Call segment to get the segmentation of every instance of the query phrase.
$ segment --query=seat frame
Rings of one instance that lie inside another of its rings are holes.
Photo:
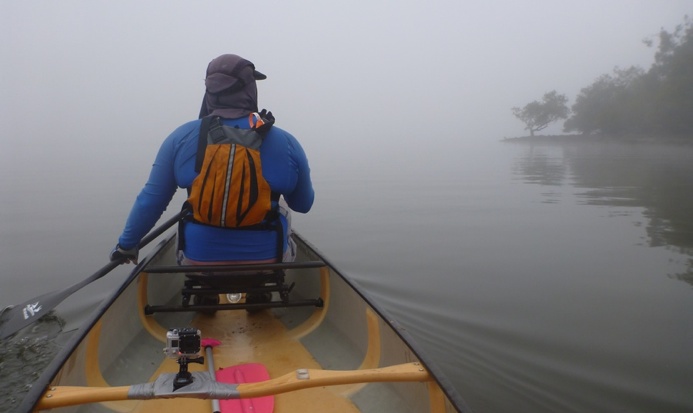
[[[153,267],[145,269],[149,273],[185,273],[186,277],[181,292],[181,305],[145,305],[145,314],[149,315],[159,312],[183,312],[188,311],[211,312],[219,310],[242,310],[257,311],[270,308],[309,306],[322,307],[325,301],[320,297],[313,299],[292,299],[290,293],[295,285],[295,281],[288,285],[285,281],[285,270],[295,268],[315,268],[325,266],[322,261],[308,261],[310,262],[259,264]],[[212,304],[204,302],[202,297],[235,293],[243,293],[246,297],[254,295],[270,294],[271,298],[268,302],[241,302],[235,303],[225,302]]]

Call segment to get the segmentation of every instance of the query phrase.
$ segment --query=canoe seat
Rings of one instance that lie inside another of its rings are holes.
[[[206,310],[210,312],[222,309],[238,309],[243,308],[249,311],[257,311],[271,307],[275,304],[289,304],[289,294],[295,283],[289,285],[285,284],[285,275],[284,270],[270,270],[235,272],[206,272],[187,273],[182,292],[182,307],[194,307],[198,310]],[[245,294],[246,302],[218,304],[218,295],[223,294],[233,294],[240,293]],[[278,293],[279,301],[273,301],[274,292]],[[215,300],[203,299],[212,296]]]
[[[314,299],[292,299],[289,295],[296,283],[286,284],[285,279],[285,270],[293,268],[317,268],[325,264],[321,262],[305,262],[303,263],[282,263],[238,265],[219,265],[164,267],[151,267],[147,269],[151,273],[177,272],[186,274],[181,293],[181,300],[180,305],[145,305],[145,314],[152,314],[158,312],[196,311],[204,313],[212,314],[218,310],[233,310],[244,309],[250,312],[260,311],[267,308],[308,306],[323,307],[323,301],[321,297]],[[233,294],[242,293],[245,299],[235,303],[219,300],[220,295]]]

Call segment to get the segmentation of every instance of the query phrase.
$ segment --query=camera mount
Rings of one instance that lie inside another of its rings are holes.
[[[175,391],[181,388],[190,384],[194,381],[192,374],[188,370],[188,364],[192,362],[193,363],[204,364],[204,357],[201,356],[196,358],[189,358],[185,356],[181,356],[177,361],[179,365],[179,371],[176,375],[173,384],[173,390]]]

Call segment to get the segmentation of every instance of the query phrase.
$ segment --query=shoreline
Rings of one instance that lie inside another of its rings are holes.
[[[506,138],[501,139],[500,142],[507,143],[636,143],[693,145],[693,135],[667,135],[645,134],[634,134],[618,135],[596,134],[585,135],[579,134],[567,134],[565,135],[541,135]]]

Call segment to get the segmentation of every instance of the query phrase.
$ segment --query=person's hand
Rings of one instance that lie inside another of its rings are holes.
[[[113,250],[110,255],[110,260],[112,261],[124,259],[124,263],[131,263],[138,264],[138,254],[139,252],[137,247],[132,248],[126,250],[120,247],[120,245],[116,245],[116,246]]]
[[[267,132],[272,126],[275,122],[275,118],[271,111],[267,111],[266,109],[262,109],[258,114],[260,118],[261,122],[256,122],[261,125],[252,128],[259,133],[264,136]]]

